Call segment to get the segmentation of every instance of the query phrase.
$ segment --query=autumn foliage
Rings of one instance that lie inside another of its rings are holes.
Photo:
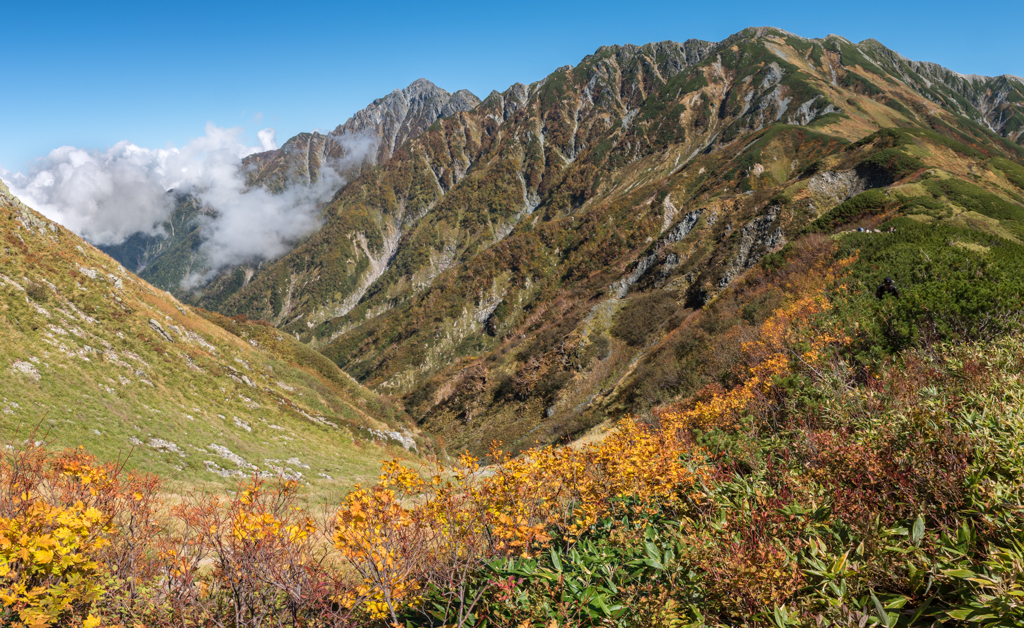
[[[231,499],[193,495],[172,507],[156,508],[157,483],[151,478],[121,475],[115,467],[100,464],[81,451],[52,455],[35,446],[5,457],[5,576],[10,584],[6,599],[24,625],[45,626],[72,621],[204,624],[212,619],[230,626],[347,624],[351,622],[398,622],[430,598],[447,620],[466,626],[494,587],[478,585],[480,571],[493,560],[534,557],[553,544],[570,547],[607,517],[641,518],[683,508],[700,498],[708,473],[700,448],[694,445],[693,430],[733,424],[771,391],[773,376],[783,373],[793,358],[813,363],[820,348],[834,338],[822,338],[795,355],[792,348],[804,322],[828,308],[821,293],[797,300],[768,321],[760,338],[743,346],[749,362],[741,386],[711,396],[684,410],[662,412],[655,424],[628,417],[601,441],[581,446],[540,448],[512,459],[495,446],[490,467],[465,454],[455,465],[422,473],[396,462],[385,462],[377,484],[352,490],[332,519],[316,518],[296,507],[296,483],[268,486],[258,479],[242,485]]]
[[[34,445],[5,451],[0,459],[0,588],[5,626],[483,626],[882,625],[954,624],[966,618],[1021,617],[1021,449],[1024,427],[1013,410],[1024,398],[1013,376],[1024,362],[1015,342],[936,349],[867,367],[856,360],[859,324],[841,315],[843,264],[822,264],[742,343],[731,387],[713,384],[685,403],[659,410],[653,418],[626,417],[596,442],[538,448],[512,458],[495,445],[486,464],[468,454],[435,469],[384,462],[377,483],[350,491],[336,510],[317,514],[301,507],[297,483],[248,480],[227,496],[195,494],[164,504],[156,479],[128,474],[79,450],[52,452]]]

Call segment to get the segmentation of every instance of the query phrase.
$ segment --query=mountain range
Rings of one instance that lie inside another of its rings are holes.
[[[1017,246],[1024,237],[1015,214],[1024,204],[1019,167],[1024,152],[1024,83],[1020,78],[965,76],[930,63],[910,61],[874,40],[853,43],[837,35],[811,40],[774,28],[749,28],[720,42],[693,41],[605,47],[531,85],[517,84],[480,100],[465,90],[451,94],[422,79],[377,100],[332,132],[299,134],[278,150],[251,155],[240,164],[249,185],[279,191],[316,182],[324,167],[332,168],[345,182],[321,208],[322,226],[281,257],[227,268],[197,290],[180,283],[202,262],[200,216],[212,210],[181,190],[164,238],[139,235],[105,251],[143,279],[174,294],[183,307],[268,323],[251,327],[327,358],[362,385],[400,405],[422,433],[450,451],[482,452],[496,439],[515,452],[539,443],[571,440],[619,418],[685,399],[706,387],[732,382],[732,357],[740,342],[778,306],[784,289],[753,291],[744,278],[750,269],[774,262],[810,229],[835,234],[857,227],[872,228],[894,212],[924,223],[952,225]],[[201,324],[227,320],[210,313]],[[844,207],[842,220],[828,218]]]

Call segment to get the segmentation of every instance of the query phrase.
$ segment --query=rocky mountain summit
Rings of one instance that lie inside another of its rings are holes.
[[[249,188],[260,186],[278,194],[290,187],[324,188],[318,192],[326,198],[365,168],[387,160],[398,146],[422,133],[439,118],[474,108],[481,101],[466,90],[449,93],[425,79],[419,79],[405,88],[378,99],[326,135],[317,132],[303,133],[289,139],[280,149],[252,154],[242,160],[241,168]],[[136,233],[121,243],[101,247],[105,252],[148,281],[185,299],[193,286],[182,286],[184,279],[206,269],[206,261],[200,249],[205,239],[201,229],[203,216],[216,217],[216,212],[207,206],[190,190],[175,190],[175,209],[163,226],[163,235]],[[326,174],[330,177],[329,181],[320,180]]]
[[[480,99],[467,90],[459,90],[451,94],[422,77],[401,90],[397,89],[385,97],[376,100],[333,131],[332,135],[370,133],[379,137],[380,141],[373,163],[382,163],[391,157],[395,149],[408,140],[418,136],[437,120],[470,110],[480,104]]]
[[[450,93],[422,77],[403,89],[396,89],[386,96],[377,99],[327,134],[303,133],[288,140],[280,149],[251,155],[242,160],[248,183],[278,190],[290,185],[315,182],[322,167],[334,167],[342,177],[357,172],[365,164],[371,165],[385,162],[401,144],[419,135],[440,118],[471,110],[480,103],[479,99],[467,90]]]

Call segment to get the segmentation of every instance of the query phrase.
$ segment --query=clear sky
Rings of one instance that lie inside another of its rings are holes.
[[[12,171],[24,170],[28,162],[64,145],[102,150],[124,139],[151,149],[182,145],[203,134],[208,121],[219,127],[242,127],[250,145],[257,145],[256,132],[269,126],[276,130],[278,144],[302,130],[331,129],[373,99],[424,76],[450,92],[465,87],[481,97],[515,83],[536,81],[561,65],[574,64],[601,45],[695,38],[717,41],[748,26],[776,26],[810,38],[836,33],[856,42],[872,37],[912,59],[933,61],[963,73],[1024,75],[1024,38],[1020,37],[1024,6],[1019,0],[992,5],[968,5],[947,0],[864,0],[859,2],[671,1],[568,2],[528,0],[512,2],[311,2],[307,0],[227,2],[183,0],[172,2],[6,2],[0,12],[0,63],[3,91],[0,101],[0,166]]]

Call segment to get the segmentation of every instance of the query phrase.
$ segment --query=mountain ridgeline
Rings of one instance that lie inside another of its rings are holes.
[[[576,436],[609,419],[683,399],[711,385],[729,385],[737,347],[784,300],[789,271],[822,237],[899,218],[903,233],[925,235],[941,229],[965,256],[1019,250],[1024,208],[1024,83],[1019,78],[964,76],[930,63],[912,62],[871,39],[857,44],[838,36],[810,40],[772,28],[750,28],[718,43],[695,41],[602,47],[576,65],[560,68],[541,81],[493,92],[481,102],[467,92],[449,94],[423,80],[379,100],[328,135],[301,134],[276,151],[249,156],[243,166],[251,184],[277,190],[313,182],[320,167],[345,157],[341,138],[369,137],[367,157],[346,167],[346,182],[323,207],[323,226],[279,259],[228,269],[194,293],[178,285],[201,236],[194,230],[134,249],[132,261],[147,264],[140,274],[204,309],[264,320],[318,350],[370,389],[399,399],[422,427],[453,449],[483,451],[495,440],[514,450]]]
[[[300,182],[310,183],[315,181],[322,166],[334,167],[345,162],[349,151],[344,140],[349,138],[363,141],[353,171],[342,169],[339,174],[346,175],[357,174],[364,164],[377,164],[386,162],[398,147],[408,140],[418,136],[440,118],[470,110],[480,103],[478,98],[464,89],[451,94],[424,79],[419,79],[402,90],[397,89],[383,98],[379,98],[328,134],[304,133],[292,138],[278,150],[254,154],[242,160],[249,185],[260,185],[276,191]]]

